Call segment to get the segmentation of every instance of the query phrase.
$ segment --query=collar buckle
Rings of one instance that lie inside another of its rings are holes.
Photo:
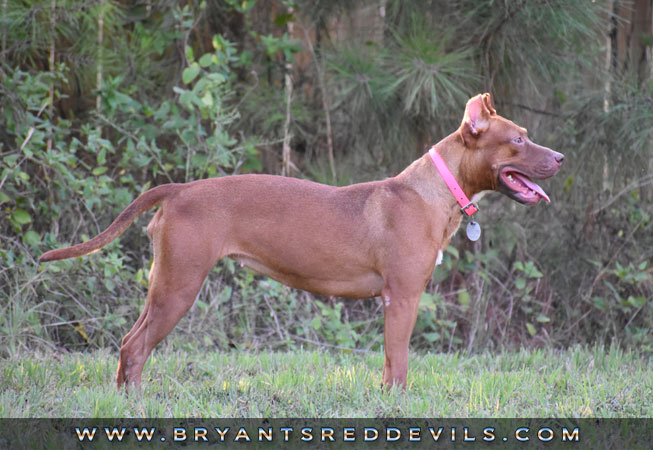
[[[461,212],[467,216],[470,217],[474,215],[479,210],[477,206],[472,202],[471,201],[466,205],[462,207],[461,208]]]

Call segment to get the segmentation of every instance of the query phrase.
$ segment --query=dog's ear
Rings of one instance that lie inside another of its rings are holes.
[[[467,103],[465,113],[460,130],[466,145],[470,144],[472,140],[476,138],[488,128],[490,116],[495,115],[496,111],[492,105],[492,99],[489,93],[475,95]]]
[[[490,115],[496,115],[496,111],[493,105],[493,101],[492,97],[490,93],[484,93],[486,94],[482,94],[482,99],[485,106],[488,111],[489,111]]]

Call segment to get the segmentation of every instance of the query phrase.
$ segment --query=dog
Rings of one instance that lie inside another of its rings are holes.
[[[382,297],[384,312],[384,348],[383,385],[406,387],[409,341],[416,319],[421,294],[464,215],[471,215],[477,210],[476,201],[487,191],[499,191],[522,204],[533,205],[541,200],[550,201],[544,190],[531,180],[551,177],[560,169],[564,155],[529,141],[527,130],[498,115],[489,93],[476,95],[468,101],[461,126],[396,176],[385,180],[335,187],[299,179],[260,174],[236,175],[154,187],[138,197],[99,235],[81,244],[46,252],[39,258],[41,262],[77,257],[99,250],[122,234],[139,214],[155,206],[161,205],[146,229],[153,243],[153,257],[146,303],[140,316],[122,341],[116,380],[118,388],[140,386],[143,367],[153,348],[168,335],[193,304],[207,274],[220,258],[229,257],[254,270],[292,287],[320,294],[352,298]]]

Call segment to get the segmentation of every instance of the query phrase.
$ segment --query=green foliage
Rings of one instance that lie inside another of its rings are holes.
[[[147,263],[148,255],[126,251],[118,242],[108,246],[100,258],[91,258],[82,265],[66,260],[38,268],[33,259],[45,248],[60,244],[61,240],[80,241],[99,231],[142,190],[158,180],[181,181],[217,175],[229,170],[252,170],[260,167],[254,140],[235,140],[228,128],[238,114],[229,104],[231,66],[237,63],[234,46],[220,35],[213,38],[213,49],[195,61],[190,50],[183,78],[188,88],[174,87],[178,97],[159,99],[145,99],[128,84],[125,76],[105,73],[103,89],[98,92],[102,108],[81,119],[68,120],[59,115],[51,116],[50,85],[57,84],[53,99],[58,106],[67,97],[62,93],[69,90],[68,65],[59,63],[53,72],[41,72],[27,69],[3,67],[1,88],[7,99],[0,107],[0,120],[8,135],[3,136],[0,168],[3,232],[16,237],[0,250],[1,265],[15,269],[2,272],[1,284],[8,300],[3,303],[3,335],[10,343],[2,353],[13,352],[24,346],[57,341],[77,346],[116,344],[125,327],[133,322],[138,310],[131,303],[144,295],[143,271],[139,268]],[[173,11],[172,18],[179,18],[182,34],[187,32],[183,12]],[[142,26],[136,30],[140,38],[160,36],[155,28],[150,36]],[[72,10],[71,20],[85,19],[86,10]],[[131,240],[147,249],[143,236]],[[77,221],[94,224],[80,230]],[[157,58],[159,52],[152,46],[150,57]]]
[[[437,112],[447,109],[454,109],[469,98],[469,93],[465,91],[465,87],[474,86],[479,81],[470,67],[471,50],[463,47],[454,51],[448,50],[452,47],[450,37],[434,34],[427,21],[414,19],[406,36],[396,35],[396,47],[390,60],[393,74],[396,79],[391,88],[396,89],[399,97],[403,100],[405,113],[433,121],[437,120]]]
[[[424,20],[418,20],[413,17],[409,29],[394,32],[387,45],[383,46],[368,42],[364,45],[337,48],[329,58],[330,77],[338,96],[334,108],[345,117],[337,119],[352,130],[341,145],[347,147],[352,146],[378,160],[380,155],[386,155],[388,162],[401,161],[396,152],[404,153],[411,148],[411,144],[419,146],[427,143],[423,139],[435,129],[442,135],[452,130],[454,122],[442,117],[444,111],[466,102],[470,88],[474,89],[478,81],[470,61],[472,54],[467,47],[451,49],[450,36],[434,34]],[[350,118],[367,117],[367,121],[357,121]]]
[[[85,240],[101,231],[136,195],[155,185],[244,172],[274,172],[283,141],[286,112],[285,75],[292,64],[289,133],[297,174],[328,181],[326,113],[330,116],[339,185],[394,175],[433,144],[459,126],[466,98],[479,92],[492,91],[498,113],[528,128],[535,141],[567,154],[561,173],[543,184],[553,203],[526,209],[500,196],[489,196],[481,205],[482,240],[475,246],[456,236],[423,295],[412,341],[413,348],[444,351],[599,342],[626,346],[649,352],[653,349],[653,274],[651,270],[653,178],[652,82],[631,68],[616,72],[605,65],[604,42],[613,18],[603,2],[569,1],[387,1],[383,17],[376,2],[306,2],[280,3],[273,16],[257,1],[166,1],[127,4],[108,0],[81,2],[57,0],[53,16],[51,0],[27,0],[0,7],[0,34],[7,37],[0,70],[0,343],[3,357],[28,349],[117,347],[143,306],[151,257],[143,217],[116,242],[94,256],[39,266],[35,258],[47,249]],[[224,261],[209,275],[195,306],[177,329],[194,331],[188,346],[286,349],[334,347],[358,350],[382,348],[383,311],[378,300],[344,301],[295,291]],[[316,59],[307,51],[306,36],[312,36]],[[104,41],[98,39],[99,16],[103,16]],[[54,43],[55,62],[50,68],[50,51]]]

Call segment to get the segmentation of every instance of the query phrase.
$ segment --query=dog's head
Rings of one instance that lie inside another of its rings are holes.
[[[498,115],[492,104],[492,99],[489,93],[477,95],[468,101],[462,123],[459,131],[464,142],[466,163],[462,167],[472,167],[477,177],[480,172],[486,174],[486,179],[476,179],[479,190],[494,189],[523,204],[535,204],[541,199],[550,202],[549,198],[542,188],[532,180],[551,178],[560,168],[565,155],[534,143],[527,137],[527,130]]]

